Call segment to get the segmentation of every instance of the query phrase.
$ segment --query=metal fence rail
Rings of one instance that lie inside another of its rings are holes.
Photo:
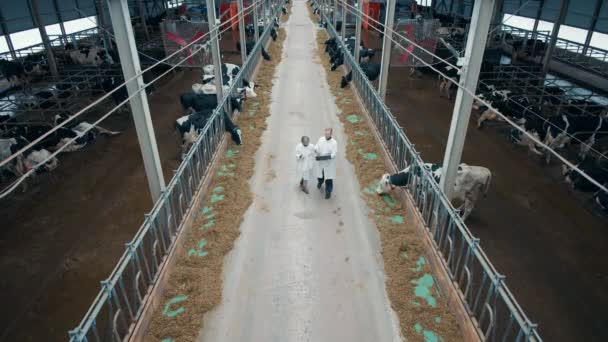
[[[561,38],[557,38],[556,43],[556,47],[551,58],[566,63],[570,64],[584,70],[592,72],[604,76],[608,75],[608,50],[590,46],[585,47],[585,44],[580,43]],[[530,39],[537,39],[547,44],[550,42],[550,31],[538,31],[534,33],[531,31],[502,24],[499,32],[503,34],[509,33],[525,40]]]
[[[352,81],[382,140],[394,163],[401,169],[409,165],[412,173],[419,177],[411,177],[407,188],[423,218],[426,228],[433,238],[435,248],[440,252],[448,269],[448,274],[459,286],[461,297],[469,314],[475,320],[481,339],[492,341],[542,341],[534,325],[527,317],[505,284],[505,277],[497,272],[479,245],[479,239],[474,237],[459,216],[459,212],[455,210],[430,173],[424,166],[424,162],[389,110],[339,37],[329,18],[324,16],[328,31],[331,37],[337,37],[345,53],[345,63],[352,72]]]
[[[250,79],[260,58],[261,48],[268,41],[272,24],[269,23],[238,74],[229,91],[216,109],[161,196],[145,219],[132,241],[126,244],[126,250],[108,279],[102,282],[101,289],[79,326],[69,332],[70,342],[89,341],[122,341],[129,333],[133,325],[142,315],[144,296],[149,293],[159,276],[158,271],[161,264],[165,259],[184,223],[184,218],[193,201],[196,192],[208,171],[224,134],[224,109],[231,113],[229,97],[237,94],[236,88],[241,85],[243,79]]]

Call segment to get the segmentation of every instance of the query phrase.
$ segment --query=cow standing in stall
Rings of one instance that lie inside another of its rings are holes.
[[[453,197],[463,203],[458,209],[463,211],[462,218],[464,222],[470,215],[474,208],[476,203],[480,197],[487,195],[491,183],[492,177],[491,171],[484,167],[476,166],[472,166],[462,163],[458,167],[457,175],[455,180]],[[412,170],[410,165],[403,170],[395,174],[391,175],[387,173],[382,176],[377,187],[377,193],[381,195],[389,193],[395,186],[403,187],[418,181],[421,176],[421,169],[416,169]],[[435,182],[439,183],[442,175],[442,166],[438,164],[424,163],[423,167],[431,173]]]

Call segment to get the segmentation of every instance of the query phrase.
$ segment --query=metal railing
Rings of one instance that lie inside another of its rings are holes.
[[[65,39],[68,42],[73,44],[75,48],[78,48],[78,44],[81,40],[90,38],[96,36],[100,35],[99,29],[96,27],[91,28],[65,35]],[[23,58],[28,55],[38,53],[46,51],[44,45],[41,41],[40,43],[26,47],[15,50],[16,58]],[[63,42],[64,36],[62,35],[49,35],[49,42],[51,46],[56,47],[63,46],[64,40]],[[0,59],[12,60],[11,52],[6,52],[0,53]]]
[[[561,38],[557,38],[556,43],[556,47],[551,57],[556,60],[571,64],[581,69],[593,72],[604,76],[608,76],[608,50],[598,48],[589,46],[585,47],[585,44],[576,42]],[[500,27],[500,33],[509,33],[515,36],[525,39],[537,39],[548,45],[550,40],[551,31],[537,31],[535,35],[532,31],[503,24]]]
[[[505,277],[497,272],[479,245],[479,240],[473,236],[438,185],[429,171],[424,166],[424,162],[391,113],[344,44],[341,39],[337,39],[345,52],[345,63],[352,72],[352,81],[382,140],[385,148],[398,168],[410,167],[410,172],[419,177],[411,177],[407,188],[414,201],[434,242],[434,246],[442,256],[451,279],[458,284],[461,298],[469,314],[475,320],[479,335],[483,340],[498,341],[542,341],[534,325],[527,317],[505,284]],[[324,17],[330,37],[340,37],[329,19]]]
[[[250,79],[260,58],[261,48],[268,41],[272,24],[269,23],[233,82],[228,93],[217,107],[159,199],[132,240],[126,244],[126,250],[108,279],[101,282],[101,289],[94,301],[77,328],[69,332],[70,341],[122,341],[130,332],[134,324],[140,317],[143,311],[144,297],[149,293],[159,276],[159,268],[169,253],[178,234],[183,227],[185,216],[193,202],[195,195],[210,167],[224,134],[224,109],[231,113],[229,98],[237,93],[237,88],[244,79]]]

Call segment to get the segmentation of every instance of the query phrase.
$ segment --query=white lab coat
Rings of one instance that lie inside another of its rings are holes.
[[[323,135],[319,140],[316,146],[316,156],[324,156],[328,155],[332,158],[328,160],[321,160],[317,161],[316,174],[318,178],[322,178],[324,173],[325,179],[334,179],[336,175],[336,163],[337,145],[337,141],[332,137],[329,141]]]
[[[315,161],[316,154],[314,145],[309,143],[308,146],[305,146],[301,143],[299,143],[296,148],[296,153],[297,167],[296,172],[298,181],[302,179],[309,180],[313,178],[313,173]]]

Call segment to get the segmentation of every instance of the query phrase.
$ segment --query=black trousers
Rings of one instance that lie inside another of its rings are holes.
[[[326,193],[331,193],[333,190],[333,179],[325,179],[324,173],[324,169],[322,172],[322,178],[317,178],[318,182],[318,187],[319,187],[325,183],[325,189]]]

